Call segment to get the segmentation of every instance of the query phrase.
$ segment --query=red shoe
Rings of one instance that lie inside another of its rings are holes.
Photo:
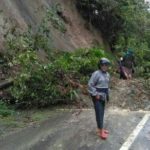
[[[107,134],[109,134],[109,131],[105,129],[102,130]]]
[[[109,134],[109,131],[105,129],[103,129],[104,133]],[[99,128],[97,131],[98,136],[100,134],[101,130]]]
[[[101,139],[106,140],[108,138],[108,134],[106,134],[103,130],[99,133],[101,134],[99,135]]]

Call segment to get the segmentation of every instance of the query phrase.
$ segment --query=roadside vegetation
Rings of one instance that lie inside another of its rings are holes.
[[[34,107],[38,108],[45,107],[56,104],[69,104],[73,103],[77,100],[79,90],[86,95],[86,85],[90,75],[97,67],[98,60],[102,57],[108,57],[112,63],[111,72],[115,75],[116,60],[125,52],[127,48],[132,48],[134,51],[136,59],[136,71],[137,77],[143,77],[147,79],[150,77],[150,62],[149,58],[150,54],[150,31],[148,27],[150,26],[150,14],[148,10],[148,5],[143,2],[134,0],[126,0],[120,1],[116,0],[110,1],[77,0],[77,7],[83,17],[87,20],[87,24],[91,24],[101,31],[104,37],[109,43],[111,51],[106,50],[101,47],[95,47],[88,49],[79,49],[72,52],[61,52],[51,48],[51,28],[52,26],[61,32],[66,32],[65,23],[63,19],[56,13],[62,9],[59,5],[47,10],[46,14],[41,23],[34,33],[31,27],[29,27],[27,32],[22,33],[14,28],[8,31],[6,37],[7,52],[2,56],[4,64],[3,67],[10,70],[9,76],[14,82],[13,86],[6,91],[10,93],[9,99],[1,98],[2,103],[1,105],[7,112],[7,109],[3,103],[15,105],[18,108],[30,108]],[[41,50],[46,54],[42,60],[39,54]],[[145,86],[150,89],[148,79]],[[12,113],[8,111],[6,115],[10,115]],[[4,112],[2,116],[5,116]]]

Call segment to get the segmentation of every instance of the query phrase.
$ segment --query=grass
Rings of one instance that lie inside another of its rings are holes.
[[[13,110],[13,109],[8,107],[4,102],[0,101],[0,117],[7,117],[12,115],[14,111]]]
[[[14,111],[13,114],[3,117],[5,116],[0,116],[0,136],[4,136],[7,135],[12,132],[17,131],[20,129],[22,129],[31,125],[34,125],[39,123],[43,121],[48,119],[49,117],[53,116],[56,111],[52,111],[52,109],[44,109],[42,110],[32,110],[18,111]]]

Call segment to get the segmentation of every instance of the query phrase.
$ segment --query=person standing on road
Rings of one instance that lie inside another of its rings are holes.
[[[95,71],[92,75],[88,83],[88,90],[92,98],[92,99],[94,106],[95,111],[96,119],[98,130],[98,136],[103,139],[107,139],[109,133],[107,129],[106,131],[103,126],[104,114],[106,100],[107,102],[109,99],[109,86],[110,76],[108,72],[108,68],[110,64],[110,61],[106,58],[101,58],[98,63],[98,70]]]

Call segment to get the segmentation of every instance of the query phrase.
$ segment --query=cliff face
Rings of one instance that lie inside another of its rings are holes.
[[[42,19],[45,15],[46,11],[49,7],[56,6],[54,5],[59,4],[61,8],[61,15],[58,17],[64,21],[66,29],[66,30],[65,34],[56,29],[51,27],[52,43],[53,48],[62,50],[66,50],[70,51],[73,50],[77,48],[81,48],[90,47],[96,44],[104,45],[103,44],[103,40],[102,42],[101,34],[93,28],[88,26],[87,24],[82,18],[76,9],[75,0],[0,0],[0,51],[5,50],[5,46],[4,41],[5,41],[5,37],[4,35],[8,32],[10,28],[17,28],[22,31],[26,30],[30,24],[34,29],[35,27],[41,23]]]

